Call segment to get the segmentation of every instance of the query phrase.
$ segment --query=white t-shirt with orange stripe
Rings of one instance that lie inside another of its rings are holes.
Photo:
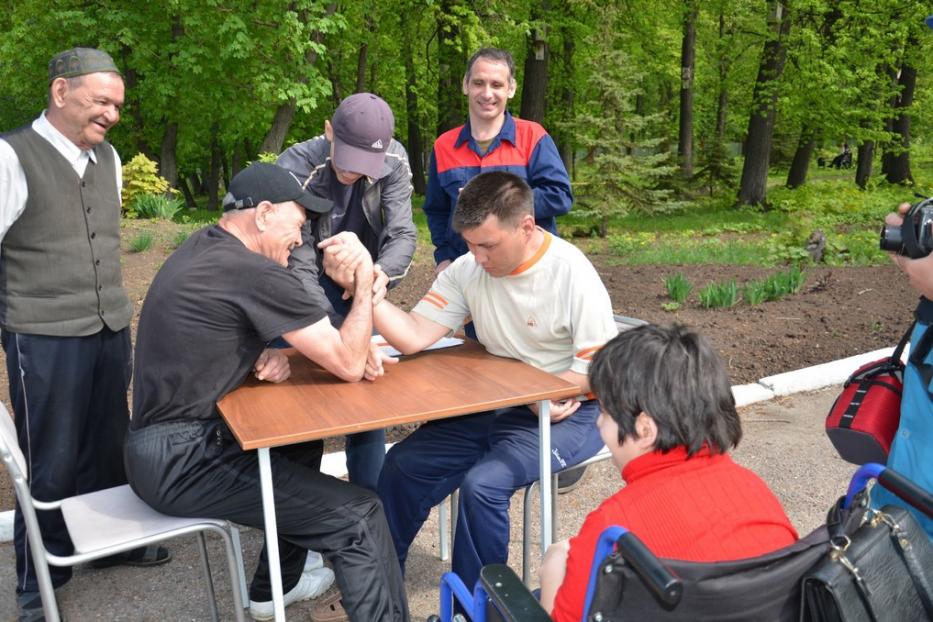
[[[586,375],[594,353],[617,333],[609,296],[596,270],[582,252],[567,242],[544,231],[545,239],[535,256],[505,277],[492,277],[476,263],[471,253],[461,256],[439,275],[428,293],[416,305],[412,311],[454,330],[471,315],[480,342],[493,354],[517,359],[550,373],[559,373],[568,369]]]

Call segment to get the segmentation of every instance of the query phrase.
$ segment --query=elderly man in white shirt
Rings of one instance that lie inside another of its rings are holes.
[[[104,135],[118,122],[124,99],[124,81],[111,56],[93,48],[74,48],[58,54],[50,60],[48,107],[32,124],[0,135],[0,298],[0,327],[19,442],[27,459],[32,492],[39,499],[52,500],[126,483],[121,450],[128,423],[127,391],[132,363],[129,325],[134,309],[123,286],[120,265],[121,166],[119,157]],[[16,511],[14,532],[19,620],[44,620],[41,601],[22,516]],[[59,512],[41,512],[39,520],[46,547],[54,554],[67,555],[74,549]],[[103,560],[96,565],[117,564],[152,565],[169,561],[168,550],[155,545]],[[49,568],[56,588],[71,579],[71,568]]]

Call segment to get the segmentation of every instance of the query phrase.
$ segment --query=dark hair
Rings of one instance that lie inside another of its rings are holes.
[[[623,332],[611,340],[595,355],[589,374],[590,386],[600,401],[602,410],[616,421],[619,427],[619,441],[635,436],[635,419],[643,411],[656,422],[658,433],[655,448],[664,452],[683,445],[691,456],[707,443],[713,453],[723,453],[740,442],[742,431],[728,377],[720,359],[705,338],[681,325],[658,326],[645,325]]]
[[[515,81],[515,69],[513,57],[508,51],[497,48],[487,47],[479,50],[472,55],[468,61],[466,71],[464,75],[464,83],[469,81],[473,65],[478,59],[482,58],[491,61],[501,62],[507,65],[509,73],[509,81]]]
[[[497,216],[501,223],[517,225],[523,215],[534,215],[533,191],[521,177],[505,171],[491,171],[474,176],[459,193],[452,220],[453,229],[457,232],[478,227],[491,215]]]

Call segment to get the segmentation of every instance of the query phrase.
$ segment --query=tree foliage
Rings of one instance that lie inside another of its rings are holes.
[[[419,191],[430,146],[440,130],[463,122],[467,110],[460,86],[467,57],[482,45],[504,47],[515,55],[517,79],[529,98],[524,107],[550,130],[575,181],[589,183],[584,194],[603,193],[604,205],[624,210],[677,204],[678,194],[700,191],[736,193],[736,166],[756,168],[759,191],[752,202],[765,201],[765,177],[790,165],[789,186],[803,185],[815,154],[832,154],[846,141],[858,155],[857,182],[864,187],[879,170],[889,182],[911,181],[910,154],[915,144],[928,143],[933,120],[933,34],[921,22],[931,7],[922,0],[650,0],[236,0],[20,0],[0,5],[0,23],[7,35],[0,42],[0,124],[5,130],[29,123],[45,105],[47,60],[59,50],[78,45],[101,47],[112,54],[126,76],[127,104],[110,138],[127,161],[140,152],[158,163],[160,172],[192,202],[205,195],[212,206],[232,174],[260,154],[318,134],[342,97],[362,89],[386,98],[396,115],[396,137],[408,147]],[[679,146],[695,155],[695,171],[669,196],[651,194]],[[691,98],[681,98],[685,11],[691,18],[695,40]],[[766,49],[780,37],[786,61],[781,72],[758,80]],[[748,151],[750,121],[764,112],[771,124],[771,140]],[[769,18],[777,4],[788,10],[787,32],[780,36]],[[522,88],[509,106],[515,114],[522,110]],[[529,55],[544,50],[546,63],[527,62]]]

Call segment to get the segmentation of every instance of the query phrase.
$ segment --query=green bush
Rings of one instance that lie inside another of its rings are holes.
[[[701,306],[705,308],[724,308],[734,306],[738,301],[738,289],[735,280],[731,280],[723,283],[709,283],[707,286],[700,290],[698,294]]]
[[[164,194],[156,194],[144,193],[136,196],[132,202],[131,211],[139,218],[145,218],[171,220],[184,208],[185,202],[181,197],[167,196]]]
[[[167,180],[158,175],[158,169],[156,163],[149,159],[142,153],[138,154],[122,167],[123,184],[122,201],[124,212],[130,211],[137,196],[144,194],[164,194],[173,195],[174,193]]]
[[[143,252],[151,248],[153,241],[153,235],[149,232],[140,232],[129,242],[129,250],[134,253],[138,253]]]
[[[684,302],[692,290],[692,286],[681,272],[676,274],[666,277],[664,282],[669,296],[674,302],[679,304]]]

